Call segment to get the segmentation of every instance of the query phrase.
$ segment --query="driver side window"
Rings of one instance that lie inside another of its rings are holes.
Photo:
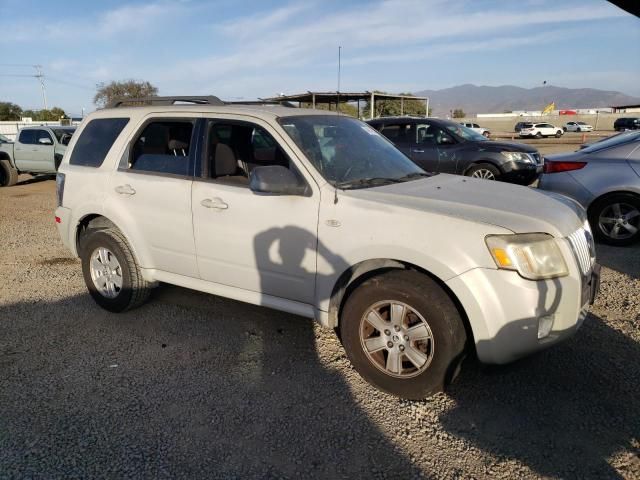
[[[264,166],[282,166],[296,172],[295,168],[287,155],[273,137],[262,127],[246,122],[235,122],[210,120],[208,124],[204,156],[204,176],[222,183],[248,187],[251,171],[257,167]]]

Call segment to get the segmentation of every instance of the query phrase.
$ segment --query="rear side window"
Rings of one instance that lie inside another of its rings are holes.
[[[190,175],[190,158],[193,127],[193,121],[157,121],[148,124],[137,138],[133,146],[129,168],[134,171],[139,171],[188,176]]]
[[[100,167],[113,144],[123,129],[129,121],[129,118],[106,118],[91,120],[83,130],[75,145],[69,161],[70,165],[77,165],[93,167]]]

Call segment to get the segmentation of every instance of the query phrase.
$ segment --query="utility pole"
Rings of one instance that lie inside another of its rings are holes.
[[[42,71],[42,66],[40,65],[33,65],[37,72],[35,76],[38,80],[39,81],[41,86],[43,99],[44,109],[48,110],[46,94],[46,90],[44,80],[44,75]]]

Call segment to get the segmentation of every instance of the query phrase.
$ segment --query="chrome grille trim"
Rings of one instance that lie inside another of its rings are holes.
[[[582,274],[586,276],[590,273],[595,262],[595,251],[591,234],[584,228],[580,228],[567,237],[571,245],[579,265]]]

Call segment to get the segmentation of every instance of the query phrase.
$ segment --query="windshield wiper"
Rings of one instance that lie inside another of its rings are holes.
[[[405,181],[412,180],[418,178],[430,177],[434,175],[435,174],[423,172],[414,172],[409,174],[402,177],[397,178],[396,180],[401,181]]]
[[[388,184],[393,183],[398,183],[402,180],[396,178],[380,177],[372,177],[370,178],[364,178],[348,181],[338,182],[333,185],[337,188],[346,189],[360,188],[364,188],[374,186],[379,186]]]

